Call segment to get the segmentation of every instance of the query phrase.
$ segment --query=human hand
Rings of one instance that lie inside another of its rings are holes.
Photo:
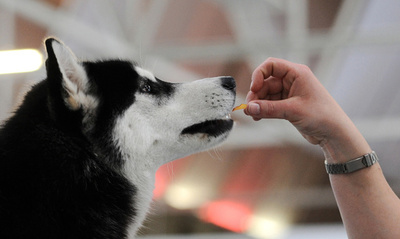
[[[274,118],[285,119],[291,122],[308,141],[321,146],[328,163],[342,163],[371,152],[369,145],[350,119],[322,85],[307,66],[293,63],[279,59],[269,58],[254,70],[252,77],[252,81],[246,101],[248,105],[244,112],[255,120],[259,120],[263,118]],[[331,183],[349,238],[399,238],[400,232],[397,225],[400,217],[400,201],[385,179],[378,162],[368,169],[349,174],[334,174],[330,176]],[[382,226],[376,227],[377,221]]]
[[[273,58],[269,58],[254,70],[252,77],[252,81],[249,92],[246,99],[248,106],[244,112],[255,120],[259,120],[263,118],[274,118],[285,119],[292,123],[304,137],[312,144],[318,144],[330,151],[338,150],[349,141],[356,137],[358,142],[365,141],[352,122],[341,108],[322,85],[307,66],[290,62],[285,60]],[[349,151],[354,150],[349,147]]]
[[[291,122],[309,142],[316,144],[320,144],[331,129],[327,128],[331,119],[333,114],[337,115],[337,110],[341,114],[341,110],[325,89],[307,66],[294,63],[280,59],[269,58],[253,71],[251,87],[246,99],[248,106],[245,113],[253,117],[254,121],[263,118],[276,118],[285,119]]]

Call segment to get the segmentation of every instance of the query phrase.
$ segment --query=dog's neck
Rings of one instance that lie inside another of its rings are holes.
[[[136,211],[135,219],[129,228],[129,238],[134,238],[138,230],[142,224],[149,210],[152,200],[153,192],[155,184],[155,173],[158,168],[151,166],[152,167],[147,167],[143,165],[139,165],[138,162],[133,159],[125,158],[124,173],[129,180],[136,188],[137,192],[134,198],[134,202]],[[150,160],[146,162],[152,162]]]

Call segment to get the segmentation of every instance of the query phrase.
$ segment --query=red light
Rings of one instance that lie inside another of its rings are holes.
[[[155,187],[153,191],[153,199],[157,199],[162,197],[169,183],[168,170],[167,172],[166,168],[162,167],[161,169],[157,170],[156,175],[155,183]]]
[[[204,220],[226,229],[236,232],[240,233],[246,230],[251,211],[247,206],[242,203],[226,200],[217,201],[211,202],[207,204],[201,209],[200,213],[200,217]]]

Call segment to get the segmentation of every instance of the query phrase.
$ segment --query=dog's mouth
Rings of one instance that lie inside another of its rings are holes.
[[[233,121],[230,117],[230,115],[228,115],[221,119],[209,120],[189,126],[182,130],[181,135],[190,135],[202,133],[203,134],[207,134],[208,136],[212,136],[217,137],[223,134],[232,129],[233,125]]]

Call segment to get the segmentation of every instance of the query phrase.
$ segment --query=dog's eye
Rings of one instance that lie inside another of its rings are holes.
[[[141,86],[140,90],[142,91],[140,92],[146,93],[150,93],[151,91],[151,86],[149,84],[145,83],[144,82]]]

